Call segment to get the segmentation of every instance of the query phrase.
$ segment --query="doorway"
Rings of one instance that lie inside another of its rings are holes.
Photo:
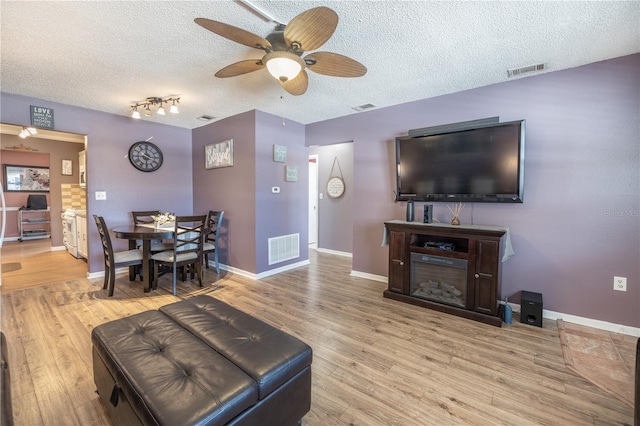
[[[318,185],[318,155],[309,155],[309,227],[308,234],[309,248],[317,249],[318,245],[318,200],[319,196]]]
[[[0,122],[0,132],[2,136],[2,149],[5,153],[11,153],[11,157],[2,156],[3,160],[9,161],[9,157],[14,158],[17,164],[31,164],[30,155],[44,154],[48,155],[47,167],[50,178],[50,187],[47,193],[49,216],[48,223],[50,231],[50,237],[38,241],[20,242],[20,234],[18,222],[18,212],[25,203],[27,194],[23,192],[13,192],[5,197],[6,220],[2,222],[6,227],[2,247],[3,258],[10,253],[16,265],[27,265],[26,257],[41,254],[43,248],[50,252],[60,252],[78,263],[78,267],[84,270],[82,277],[86,276],[87,268],[86,262],[77,260],[67,254],[63,241],[63,222],[60,214],[64,209],[65,200],[72,199],[74,203],[80,203],[86,207],[87,200],[85,191],[75,191],[72,198],[67,196],[64,187],[79,187],[79,152],[85,149],[87,140],[85,135],[42,129],[37,129],[37,133],[22,139],[17,138],[24,127]],[[10,268],[1,268],[1,272],[10,272]]]

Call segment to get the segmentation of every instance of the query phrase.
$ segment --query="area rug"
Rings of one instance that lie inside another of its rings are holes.
[[[635,371],[635,337],[599,330],[570,323],[566,323],[562,320],[557,320],[559,335],[562,347],[565,364],[570,370],[588,380],[606,392],[614,396],[633,408],[634,404],[634,392],[633,387]]]
[[[17,262],[13,262],[11,263],[5,263],[1,264],[1,272],[4,273],[16,271],[21,269],[21,263]]]

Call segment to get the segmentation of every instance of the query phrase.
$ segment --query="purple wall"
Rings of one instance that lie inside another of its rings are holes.
[[[90,244],[88,266],[89,273],[104,270],[103,257],[98,234],[91,214],[103,215],[109,228],[131,223],[131,210],[158,209],[183,214],[192,214],[192,197],[191,130],[80,108],[33,98],[1,93],[0,100],[2,107],[2,123],[30,125],[30,105],[54,108],[55,130],[87,135],[87,217]],[[144,140],[153,136],[152,142],[162,149],[164,156],[164,164],[158,171],[150,173],[141,172],[132,167],[127,157],[129,147],[136,141]],[[95,201],[94,191],[107,191],[107,201]],[[114,245],[117,250],[127,248],[126,241],[113,238]]]
[[[504,121],[527,119],[524,205],[470,204],[462,211],[461,222],[510,226],[516,256],[503,265],[503,297],[517,295],[521,289],[543,293],[545,309],[636,327],[640,326],[640,128],[640,54],[416,102],[366,112],[304,126],[273,116],[255,110],[192,130],[4,93],[0,94],[3,123],[29,125],[29,104],[54,108],[56,130],[87,134],[88,214],[104,215],[110,228],[130,222],[131,209],[159,209],[184,214],[219,209],[226,211],[226,249],[221,250],[224,264],[257,273],[307,259],[307,149],[302,147],[353,141],[353,177],[346,190],[353,193],[352,253],[354,271],[387,276],[387,248],[380,246],[384,220],[404,218],[405,203],[394,203],[394,138],[416,128],[494,116]],[[126,157],[130,144],[150,137],[164,152],[165,164],[155,173],[142,173],[133,168]],[[301,258],[268,267],[266,263],[266,238],[300,231]],[[204,170],[204,145],[234,138],[234,167]],[[103,263],[96,227],[89,225],[90,251],[89,272],[102,271]],[[271,155],[273,143],[288,146],[287,163],[274,163]],[[298,166],[299,182],[284,182],[284,164]],[[628,277],[628,292],[613,292],[613,275]],[[452,219],[445,204],[436,204],[435,217],[444,222]],[[107,191],[107,201],[94,201],[94,191]],[[335,240],[321,244],[340,251],[341,244]],[[281,194],[270,194],[271,186],[281,186]],[[126,246],[124,241],[114,240],[117,250]],[[418,203],[416,217],[421,217],[422,209]]]
[[[193,170],[194,212],[206,213],[210,210],[224,210],[225,214],[219,244],[219,262],[246,271],[255,271],[255,261],[256,257],[255,244],[256,227],[255,222],[255,161],[255,111],[249,111],[193,130]],[[205,145],[221,142],[232,138],[234,142],[234,166],[205,170]]]
[[[307,150],[304,144],[304,125],[286,120],[286,126],[282,126],[282,118],[258,111],[251,111],[210,124],[193,130],[193,163],[194,211],[225,210],[225,219],[220,244],[220,262],[256,274],[308,259],[307,236],[307,211],[308,175],[306,166]],[[268,238],[300,232],[300,258],[268,266]],[[228,139],[234,139],[234,167],[204,170],[204,145],[222,141]],[[284,165],[298,165],[299,182],[284,182]],[[273,162],[273,144],[287,146],[287,163]],[[273,186],[279,186],[282,191],[278,194],[270,193]]]
[[[262,112],[256,110],[256,157],[255,196],[256,200],[255,211],[256,235],[255,234],[256,260],[255,272],[259,273],[303,261],[308,259],[308,151],[305,145],[304,125],[286,119],[283,127],[283,118]],[[299,233],[300,257],[268,266],[268,238],[275,237]],[[273,144],[287,146],[287,156],[286,163],[273,161]],[[294,182],[285,181],[285,166],[298,167],[298,180]],[[273,194],[270,189],[275,186],[280,187],[280,193]]]
[[[387,249],[380,246],[384,220],[404,218],[405,203],[394,203],[394,138],[411,129],[495,116],[504,121],[527,119],[524,205],[469,204],[463,211],[460,222],[509,226],[516,256],[503,265],[502,297],[517,295],[521,289],[543,293],[544,309],[636,327],[640,324],[640,131],[640,55],[636,54],[572,69],[540,75],[430,99],[357,114],[306,126],[306,146],[332,144],[337,141],[354,140],[354,190],[353,253],[353,270],[387,276]],[[613,275],[628,277],[628,292],[613,291]],[[435,216],[442,221],[452,220],[445,203],[435,203]],[[422,214],[421,202],[416,218]]]

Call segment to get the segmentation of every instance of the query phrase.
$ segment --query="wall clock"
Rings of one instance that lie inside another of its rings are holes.
[[[137,169],[144,172],[152,172],[160,168],[163,162],[163,154],[159,147],[152,143],[147,141],[139,141],[132,144],[129,150],[129,159],[132,165]]]

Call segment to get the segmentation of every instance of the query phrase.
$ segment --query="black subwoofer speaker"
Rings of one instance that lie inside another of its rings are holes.
[[[521,291],[521,303],[520,322],[540,327],[542,327],[543,309],[543,301],[541,293],[536,293],[525,291]]]

